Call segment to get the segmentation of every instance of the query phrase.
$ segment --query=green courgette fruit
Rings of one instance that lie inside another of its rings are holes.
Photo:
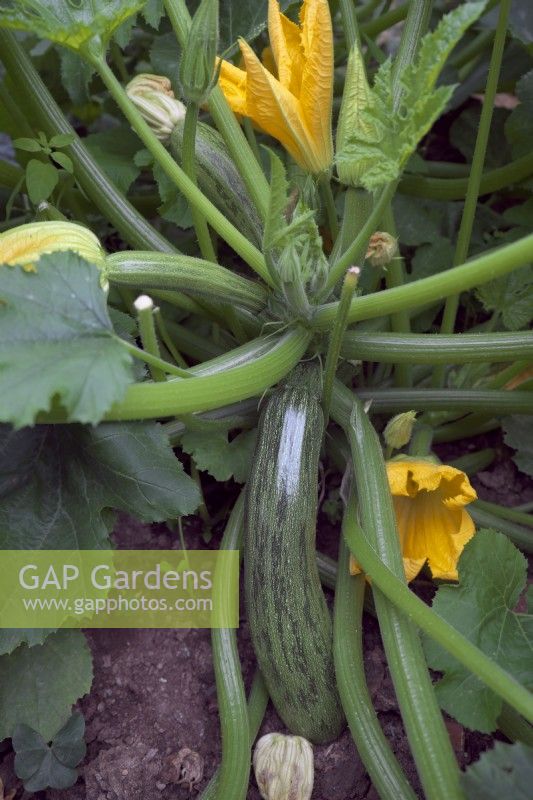
[[[260,246],[262,242],[262,224],[254,204],[223,140],[216,130],[203,123],[197,123],[195,149],[198,186],[217,208],[255,245]],[[183,141],[184,121],[180,121],[175,127],[170,137],[170,148],[175,159],[180,163]]]
[[[291,731],[317,743],[331,741],[341,732],[344,719],[336,687],[332,648],[332,622],[321,587],[315,557],[318,469],[323,429],[323,416],[320,404],[320,376],[317,368],[302,365],[295,369],[283,387],[267,400],[259,422],[258,440],[246,492],[245,517],[245,599],[255,653],[272,700],[280,716]]]

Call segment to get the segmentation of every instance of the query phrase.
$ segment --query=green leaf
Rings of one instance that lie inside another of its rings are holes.
[[[433,275],[451,267],[453,262],[454,248],[449,239],[437,235],[431,243],[427,243],[418,247],[411,263],[411,269],[410,280],[416,280]]]
[[[49,146],[56,149],[66,147],[73,143],[75,139],[75,135],[70,133],[66,133],[54,135],[49,141]]]
[[[500,313],[504,327],[509,330],[519,330],[528,327],[533,319],[533,267],[528,265],[502,278],[489,282],[478,288],[476,295],[487,311]]]
[[[0,656],[11,653],[21,644],[26,644],[30,647],[42,644],[52,631],[45,629],[2,629],[0,632]]]
[[[64,153],[58,152],[53,152],[51,157],[58,165],[71,174],[73,173],[74,169],[73,163],[70,157]]]
[[[455,120],[450,129],[450,140],[454,147],[460,151],[468,163],[472,161],[480,119],[482,107],[480,103],[479,107],[469,107]],[[489,139],[484,162],[486,170],[504,165],[512,160],[512,154],[505,136],[505,123],[509,116],[509,112],[501,108],[494,108],[491,122]]]
[[[192,456],[198,469],[209,472],[217,481],[226,481],[232,478],[239,483],[244,483],[249,475],[250,465],[256,439],[256,430],[241,432],[229,442],[227,433],[208,431],[188,431],[181,438],[181,443],[184,450]]]
[[[75,50],[81,50],[90,43],[94,44],[100,39],[105,43],[109,38],[115,29],[144,5],[145,0],[131,0],[127,4],[120,0],[54,0],[0,0],[0,26],[31,32],[42,38],[51,40]]]
[[[106,307],[106,296],[100,285],[100,274],[97,268],[70,251],[42,256],[33,273],[18,267],[3,268],[0,286],[0,421],[13,423],[17,427],[33,424],[39,412],[49,410],[54,402],[59,401],[67,411],[69,421],[97,423],[116,400],[120,400],[132,378],[131,357],[113,330]]]
[[[402,96],[398,108],[393,91],[392,61],[387,59],[379,68],[368,101],[368,106],[361,113],[361,123],[337,155],[339,163],[347,166],[358,175],[358,181],[370,191],[397,178],[421,139],[444,110],[453,92],[453,86],[434,87],[450,53],[468,27],[480,16],[486,2],[466,2],[442,17],[436,29],[423,37],[417,59],[405,69],[401,77]]]
[[[141,172],[134,160],[135,155],[139,149],[139,140],[128,126],[120,126],[109,130],[92,134],[84,138],[83,142],[105,172],[117,186],[121,192],[125,193]]]
[[[240,0],[219,0],[220,34],[219,49],[221,53],[230,48],[236,50],[237,41],[242,36],[249,44],[259,37],[265,30],[267,26],[268,6],[268,0],[257,0],[245,3]],[[281,11],[285,11],[295,0],[281,0],[279,4]],[[189,6],[192,14],[199,4],[199,0],[194,0]]]
[[[468,767],[461,777],[461,781],[467,800],[504,800],[508,798],[514,800],[530,800],[533,781],[533,749],[522,743],[509,744],[497,741],[492,749],[483,753],[478,761]]]
[[[157,35],[154,39],[149,52],[152,71],[156,74],[168,77],[172,82],[174,91],[179,95],[179,87],[177,83],[177,77],[179,70],[179,62],[181,50],[173,32]]]
[[[529,153],[531,148],[531,131],[533,128],[533,70],[523,75],[516,85],[516,93],[520,103],[511,113],[506,123],[505,132],[508,140],[511,145],[514,158],[518,158]]]
[[[123,510],[146,522],[159,521],[193,513],[199,505],[199,491],[193,480],[184,473],[181,463],[175,456],[160,424],[139,422],[126,424],[110,423],[95,427],[76,425],[38,426],[16,432],[4,425],[0,430],[0,549],[100,549],[109,547],[108,535],[113,523],[112,509]]]
[[[158,208],[158,213],[164,219],[175,224],[181,228],[186,229],[192,227],[192,218],[189,205],[185,197],[177,189],[175,185],[168,177],[159,164],[155,163],[153,166],[153,172],[158,188],[159,193],[162,203]]]
[[[38,731],[45,741],[50,741],[56,732],[69,718],[73,704],[90,690],[93,676],[91,654],[84,636],[80,631],[63,630],[48,637],[44,643],[31,648],[22,646],[10,655],[0,656],[0,740],[12,736],[17,725],[25,724]]]
[[[48,199],[57,185],[59,178],[57,169],[52,164],[39,161],[35,159],[31,159],[27,165],[26,170],[26,186],[31,202],[36,205],[43,201]]]
[[[506,444],[516,450],[513,459],[518,469],[533,478],[533,440],[531,434],[531,418],[526,416],[517,416],[505,417],[502,421],[502,426],[504,433],[504,440]]]
[[[21,137],[13,140],[13,145],[16,149],[23,150],[29,152],[40,152],[42,148],[39,142],[34,139],[26,137]]]
[[[162,0],[148,0],[142,10],[142,14],[147,23],[157,31],[159,28],[160,22],[165,12]]]
[[[72,102],[77,106],[81,106],[89,102],[90,98],[89,93],[89,85],[94,71],[93,67],[81,58],[79,54],[71,50],[60,48],[59,53],[60,59],[61,81],[66,90]]]
[[[480,530],[466,545],[458,564],[459,585],[446,585],[439,588],[433,602],[434,611],[453,626],[527,688],[533,689],[533,615],[513,611],[526,584],[527,561],[505,535],[491,530]],[[436,693],[442,708],[466,727],[485,732],[494,731],[502,706],[502,700],[470,673],[449,653],[428,638],[424,641],[426,654],[430,668],[443,672],[444,676],[436,685]]]
[[[17,776],[23,780],[26,791],[35,792],[50,788],[63,790],[75,784],[78,776],[74,768],[85,757],[86,747],[84,740],[85,722],[82,713],[76,712],[54,737],[50,746],[41,735],[28,725],[20,724],[15,728],[12,739],[13,747],[16,753],[14,765]]]

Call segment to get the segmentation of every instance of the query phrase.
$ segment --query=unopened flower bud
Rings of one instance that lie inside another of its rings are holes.
[[[216,65],[219,30],[219,13],[218,0],[201,0],[193,18],[187,41],[181,58],[179,75],[184,98],[189,102],[200,104],[205,101],[215,83],[216,77]]]
[[[314,778],[313,750],[309,742],[304,737],[283,735],[279,733],[272,733],[261,737],[255,748],[253,762],[256,779],[263,800],[309,800],[312,793]]]
[[[394,449],[400,449],[409,443],[416,418],[418,412],[412,411],[408,411],[399,414],[390,419],[385,428],[383,433],[384,439],[388,447]]]
[[[396,238],[385,232],[375,232],[371,237],[366,254],[366,258],[373,267],[385,267],[398,253],[398,243]]]
[[[105,273],[105,262],[106,254],[98,239],[92,231],[83,226],[72,222],[60,221],[43,221],[22,225],[0,234],[0,263],[11,266],[20,265],[27,271],[35,271],[35,266],[42,255],[58,252],[71,251],[100,268],[100,283],[106,291],[109,285]]]
[[[185,118],[185,105],[176,98],[172,89],[170,80],[163,76],[148,74],[139,74],[128,83],[126,90],[128,95],[156,136],[162,141],[167,140],[178,123]]]

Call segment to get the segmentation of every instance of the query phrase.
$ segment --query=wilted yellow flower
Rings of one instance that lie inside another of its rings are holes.
[[[105,256],[104,251],[97,237],[88,229],[80,225],[66,221],[44,221],[19,226],[0,234],[0,264],[15,265],[21,265],[28,271],[34,270],[34,265],[42,255],[60,251],[73,251],[90,262],[103,267]]]
[[[475,525],[465,506],[476,499],[477,495],[465,473],[451,466],[438,464],[423,460],[407,459],[387,461],[387,474],[393,499],[407,581],[413,580],[427,561],[433,577],[448,580],[458,580],[457,563],[465,545],[475,533]],[[352,559],[351,568],[352,575],[361,572],[358,566]]]
[[[127,84],[126,89],[129,98],[137,108],[156,136],[163,142],[168,140],[177,124],[184,120],[186,111],[185,105],[175,97],[170,81],[167,77],[151,74],[143,73],[138,75]]]
[[[250,118],[260,128],[281,142],[299,165],[313,175],[329,170],[333,159],[332,123],[333,69],[334,65],[332,24],[328,0],[304,0],[300,13],[300,26],[294,23],[281,13],[278,0],[269,0],[268,26],[272,53],[276,74],[265,67],[244,40],[239,40],[245,68],[241,69],[226,61],[222,61],[219,84],[233,110],[237,113]]]

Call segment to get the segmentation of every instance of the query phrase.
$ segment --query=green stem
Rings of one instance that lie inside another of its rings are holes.
[[[459,771],[447,731],[436,699],[417,630],[411,622],[383,591],[380,582],[374,581],[372,585],[374,599],[384,647],[399,706],[410,746],[427,800],[449,800],[463,797],[459,782]],[[361,523],[377,552],[376,559],[381,567],[410,595],[406,584],[394,509],[380,443],[360,401],[354,397],[349,423],[345,428],[352,454]],[[348,546],[353,550],[353,540],[359,540],[354,514],[353,523],[345,530]]]
[[[261,156],[255,133],[252,122],[249,117],[244,117],[242,121],[243,127],[245,134],[246,138],[255,157],[258,163],[261,164]]]
[[[337,684],[343,708],[359,755],[381,800],[414,800],[415,795],[391,749],[379,723],[368,689],[364,671],[363,648],[363,610],[366,582],[363,575],[351,576],[349,572],[349,550],[342,539],[339,545],[339,556],[335,594],[334,625],[334,639],[333,646]],[[345,509],[343,530],[356,523],[353,501]]]
[[[184,195],[192,206],[197,209],[224,240],[269,284],[271,279],[262,254],[241,232],[237,230],[193,183],[157,138],[132,102],[103,57],[89,54],[87,56],[108,89],[111,95],[134,130],[168,177]]]
[[[159,290],[182,291],[201,297],[205,297],[218,303],[222,300],[231,304],[240,305],[257,313],[265,308],[267,300],[267,293],[261,284],[242,277],[215,263],[179,254],[174,255],[137,251],[123,251],[108,256],[106,260],[106,273],[110,282],[118,285],[131,287],[140,290]]]
[[[450,462],[450,465],[464,472],[468,475],[474,475],[478,472],[487,468],[493,463],[496,457],[496,451],[492,448],[485,448],[481,450],[466,454]]]
[[[431,364],[495,363],[533,357],[533,333],[526,331],[518,333],[508,332],[485,334],[456,334],[446,335],[436,334],[364,333],[350,330],[345,333],[342,345],[342,357],[352,360],[375,361],[385,363]]]
[[[250,195],[262,219],[266,219],[268,207],[269,186],[260,164],[257,160],[221,89],[216,85],[209,96],[208,105],[211,115],[226,144],[235,163],[244,181]],[[183,48],[186,42],[191,22],[191,17],[184,0],[164,0],[165,8],[179,44]]]
[[[134,305],[137,315],[140,336],[145,353],[160,359],[160,350],[153,316],[154,306],[152,299],[146,295],[141,295],[135,300]],[[166,376],[163,370],[151,363],[149,367],[152,380],[160,382],[166,380]]]
[[[259,731],[265,714],[269,698],[268,692],[261,673],[257,670],[254,676],[248,699],[248,724],[250,740],[250,749],[255,740]],[[223,800],[222,796],[218,793],[218,778],[219,772],[217,770],[206,788],[202,794],[200,800]]]
[[[338,313],[329,341],[324,371],[322,403],[325,427],[328,423],[333,385],[343,338],[346,328],[348,310],[358,282],[360,271],[359,267],[351,267],[347,272],[344,280],[338,309]]]
[[[376,413],[407,411],[411,410],[426,411],[485,412],[485,414],[533,414],[532,396],[530,392],[524,391],[460,390],[400,389],[380,390],[367,389],[358,391],[358,395],[364,402],[372,400],[372,411]]]
[[[457,241],[454,259],[454,267],[465,262],[468,255],[480,188],[494,105],[507,32],[507,22],[512,0],[501,0],[500,9],[483,103],[465,201]],[[459,294],[457,293],[446,298],[441,330],[443,334],[453,333],[459,302]],[[434,373],[433,385],[438,386],[443,383],[445,372],[443,367],[437,367]]]
[[[198,188],[197,179],[195,153],[196,132],[199,109],[197,103],[189,103],[186,109],[183,134],[182,157],[183,170],[192,183]],[[191,203],[191,212],[194,226],[202,256],[206,261],[217,262],[217,257],[205,218],[195,205]]]
[[[184,379],[190,379],[192,376],[188,370],[175,366],[153,354],[147,350],[138,347],[117,336],[115,338],[132,356],[149,365],[151,373],[155,370],[157,375],[168,374]]]
[[[380,33],[406,18],[411,3],[407,2],[402,5],[398,6],[368,22],[361,25],[361,32],[370,38],[374,38]]]
[[[325,173],[319,177],[318,182],[322,199],[325,207],[329,230],[332,240],[334,243],[339,233],[339,226],[334,196],[333,195],[331,184],[331,180],[329,174]]]
[[[498,727],[505,736],[512,741],[520,741],[533,748],[533,727],[511,707],[508,704],[504,703],[500,714],[497,721]]]
[[[470,414],[458,421],[443,425],[436,429],[434,436],[434,442],[439,443],[455,441],[477,435],[490,432],[500,427],[500,421],[484,414]]]
[[[175,342],[173,341],[160,308],[159,307],[155,309],[155,321],[161,340],[174,360],[177,366],[185,370],[188,369],[188,365],[180,352],[176,347]]]
[[[522,526],[508,519],[503,518],[501,515],[496,515],[479,505],[479,500],[469,506],[469,511],[477,526],[480,527],[498,530],[505,535],[519,548],[527,553],[533,553],[533,533],[529,527]]]
[[[465,177],[428,177],[416,175],[404,175],[400,181],[398,189],[401,194],[438,200],[443,202],[464,199],[468,189],[469,179]],[[482,175],[479,187],[479,195],[481,196],[492,193],[521,182],[533,174],[533,151],[503,166],[487,171]],[[463,165],[452,165],[459,167]],[[429,166],[432,162],[427,162]]]
[[[499,696],[526,718],[529,722],[533,722],[533,696],[529,691],[451,625],[438,615],[412,592],[408,588],[382,561],[361,530],[357,533],[349,529],[346,538],[350,550],[367,575],[371,576],[373,583],[407,618],[411,620]]]
[[[117,230],[129,245],[142,249],[149,249],[166,252],[175,252],[176,248],[147,222],[115,187],[79,138],[37,73],[31,61],[10,31],[0,30],[0,57],[16,84],[20,101],[26,105],[34,121],[49,137],[59,133],[66,133],[74,135],[74,142],[62,151],[68,154],[74,163],[74,175],[83,190],[102,214]]]
[[[324,294],[326,296],[330,293],[349,267],[354,264],[360,263],[366,251],[368,241],[377,228],[389,203],[393,196],[396,187],[396,183],[391,183],[382,191],[371,213],[360,231],[351,244],[331,267],[326,284]]]
[[[432,0],[411,0],[402,33],[398,50],[394,58],[392,78],[393,86],[393,107],[396,112],[400,104],[403,91],[402,80],[403,71],[412,63],[416,56],[420,40],[427,30],[432,8]]]
[[[246,698],[238,650],[236,630],[220,628],[212,630],[211,636],[222,740],[222,760],[217,775],[217,795],[221,798],[231,797],[235,800],[245,800],[249,781],[251,755],[250,750],[250,736]],[[220,550],[235,550],[241,548],[244,511],[244,490],[240,495],[229,518],[220,546]],[[213,587],[213,601],[218,611],[231,608],[235,600],[228,581],[220,574],[216,572]]]
[[[533,258],[533,233],[517,241],[503,247],[494,249],[465,263],[435,275],[415,281],[403,286],[378,292],[371,295],[354,298],[351,305],[349,316],[350,323],[390,314],[405,309],[410,309],[440,300],[450,295],[476,287],[502,276],[527,263]],[[311,324],[317,330],[329,330],[335,318],[337,303],[331,303],[318,307]],[[337,275],[338,265],[343,261],[348,266],[353,262],[343,256],[334,268]],[[333,285],[338,281],[336,276]]]
[[[13,189],[19,184],[24,175],[24,171],[20,166],[12,164],[0,158],[0,186]]]
[[[476,58],[480,53],[484,51],[493,40],[495,33],[494,29],[487,29],[481,31],[466,45],[460,49],[456,56],[451,59],[451,64],[457,71],[469,62]]]
[[[527,370],[531,367],[532,358],[528,358],[528,360],[522,360],[510,365],[505,369],[493,376],[487,384],[487,388],[497,389],[502,388],[506,388],[507,384]]]
[[[520,525],[524,525],[533,528],[533,516],[515,509],[502,506],[498,504],[482,500],[478,500],[475,505],[482,510],[486,511],[496,516],[516,523]]]
[[[372,212],[372,195],[364,190],[351,187],[347,187],[344,199],[344,205],[341,229],[334,245],[330,260],[331,264],[334,264],[339,256],[343,254],[348,248],[362,229],[367,218]]]
[[[360,43],[360,39],[358,25],[358,18],[357,11],[361,12],[363,9],[359,8],[356,12],[355,4],[353,0],[339,0],[339,5],[347,49],[349,52],[355,43]]]
[[[388,289],[404,285],[405,279],[403,260],[398,255],[388,263],[385,268],[385,281]],[[404,387],[411,387],[413,380],[412,375],[411,362],[405,362],[401,361],[394,364],[394,382],[395,386]],[[409,334],[411,330],[410,315],[407,309],[391,315],[391,330],[397,333]],[[391,205],[390,203],[385,216],[385,228],[386,232],[393,236],[396,236],[396,228]]]
[[[278,339],[273,339],[270,348],[263,347],[263,352],[251,360],[236,355],[233,367],[231,355],[221,357],[215,367],[207,368],[205,364],[188,372],[194,376],[186,380],[170,380],[163,383],[138,383],[128,387],[124,399],[113,406],[106,416],[106,420],[156,419],[162,417],[169,417],[215,409],[250,397],[259,396],[268,388],[283,378],[302,358],[310,341],[310,334],[302,329],[296,329],[288,332]],[[65,422],[65,412],[59,411],[44,415],[38,422]],[[246,349],[251,352],[253,342]],[[246,348],[237,348],[240,353]]]

